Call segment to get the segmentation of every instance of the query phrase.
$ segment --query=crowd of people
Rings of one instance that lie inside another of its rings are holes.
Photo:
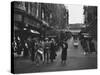
[[[28,37],[26,40],[22,41],[22,40],[18,35],[17,40],[15,37],[14,39],[14,43],[13,41],[12,46],[14,51],[14,55],[18,54],[19,55],[25,57],[29,57],[32,62],[38,64],[40,64],[40,62],[43,63],[47,63],[54,62],[55,58],[56,60],[57,55],[57,51],[62,50],[61,53],[61,61],[62,63],[66,63],[67,57],[67,53],[68,45],[67,40],[69,39],[59,41],[58,43],[58,40],[57,42],[55,38],[43,38],[45,39],[36,38]],[[78,37],[80,41],[80,43],[84,51],[84,55],[86,55],[93,52],[97,52],[96,50],[97,46],[96,48],[96,41],[95,43],[94,39],[90,38],[86,38],[81,36],[82,37]],[[63,49],[60,49],[61,48]]]
[[[84,51],[84,55],[85,55],[95,52],[97,53],[97,48],[96,50],[97,46],[96,43],[97,43],[95,38],[89,37],[85,37],[81,35],[80,39],[79,37],[81,45]]]
[[[67,51],[68,45],[66,41],[67,40],[62,41],[58,43],[56,40],[57,39],[51,38],[52,39],[47,38],[43,39],[33,38],[32,37],[26,38],[28,39],[24,41],[24,47],[22,44],[23,47],[20,48],[19,46],[21,46],[21,42],[19,41],[21,41],[19,37],[18,36],[18,41],[19,39],[18,44],[16,41],[15,44],[14,48],[17,48],[13,50],[15,50],[15,53],[21,54],[22,51],[23,53],[23,54],[26,58],[26,56],[30,57],[30,58],[33,63],[40,64],[40,62],[45,63],[55,62],[53,61],[56,59],[57,55],[57,51],[59,51],[60,46],[62,48],[61,59],[62,63],[65,63],[67,58]],[[19,45],[18,48],[15,46]]]

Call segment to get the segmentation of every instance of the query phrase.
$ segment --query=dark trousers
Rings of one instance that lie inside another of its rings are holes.
[[[44,52],[44,61],[45,61],[49,62],[50,54],[49,50],[47,48]]]

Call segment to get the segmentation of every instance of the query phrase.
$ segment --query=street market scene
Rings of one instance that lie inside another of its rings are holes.
[[[11,34],[12,32],[11,49],[11,59],[12,63],[11,64],[12,72],[16,74],[25,73],[45,72],[60,71],[76,70],[89,69],[96,69],[97,67],[97,20],[97,6],[76,5],[62,4],[43,3],[31,2],[27,2],[15,1],[11,3],[11,18],[12,24],[11,22],[12,29]]]

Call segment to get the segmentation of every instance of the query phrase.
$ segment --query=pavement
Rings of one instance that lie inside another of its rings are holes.
[[[97,57],[96,53],[88,54],[89,55],[84,55],[84,51],[81,46],[79,41],[78,40],[79,44],[78,48],[75,48],[73,45],[73,39],[72,37],[69,41],[68,39],[68,55],[66,63],[64,64],[61,63],[61,50],[57,52],[57,56],[53,63],[43,64],[42,64],[38,66],[36,64],[32,64],[34,63],[28,58],[20,58],[14,59],[15,63],[14,61],[14,69],[15,73],[29,73],[40,72],[44,72],[57,71],[61,71],[76,70],[91,69],[96,69],[97,67]]]

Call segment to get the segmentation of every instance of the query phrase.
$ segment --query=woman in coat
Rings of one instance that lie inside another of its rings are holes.
[[[67,42],[63,42],[62,45],[62,50],[61,57],[62,63],[66,63],[67,55],[67,50],[68,46]]]
[[[52,41],[50,49],[50,59],[52,63],[55,58],[56,56],[56,50],[55,49],[56,47],[53,41]]]

